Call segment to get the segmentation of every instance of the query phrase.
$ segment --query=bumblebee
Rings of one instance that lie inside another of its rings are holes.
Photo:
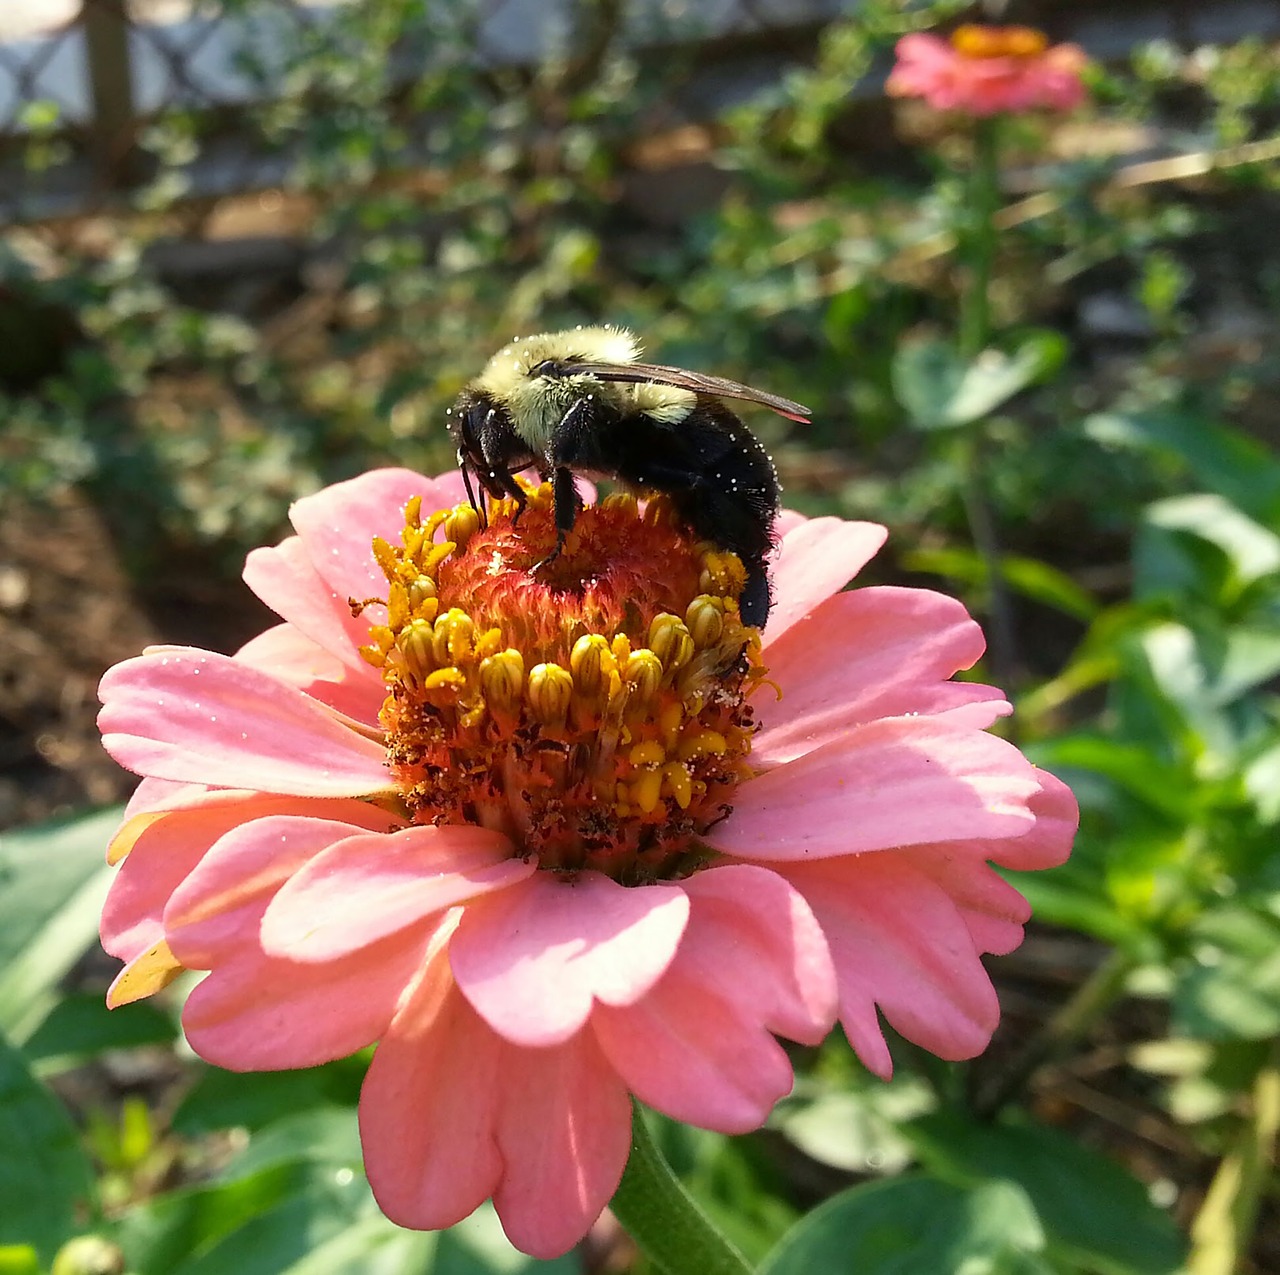
[[[776,471],[764,447],[721,400],[739,400],[759,404],[789,419],[806,422],[811,412],[798,403],[718,377],[639,361],[640,347],[632,333],[615,327],[593,326],[514,339],[495,355],[449,410],[449,424],[469,500],[484,518],[484,496],[515,499],[518,519],[527,498],[513,475],[531,467],[552,484],[557,544],[544,563],[557,557],[581,507],[573,475],[613,480],[639,494],[656,489],[669,497],[679,518],[698,536],[740,556],[748,575],[739,606],[744,623],[763,626],[772,601],[765,559],[772,548],[780,492]]]

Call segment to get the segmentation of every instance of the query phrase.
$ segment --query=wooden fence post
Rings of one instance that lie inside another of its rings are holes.
[[[125,0],[83,0],[81,15],[93,112],[91,133],[94,165],[99,181],[105,186],[121,186],[128,181],[136,129],[129,41],[129,20],[125,10]]]

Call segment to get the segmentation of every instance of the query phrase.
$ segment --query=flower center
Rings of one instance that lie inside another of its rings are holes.
[[[406,809],[415,823],[477,824],[502,831],[546,869],[598,869],[624,882],[687,874],[698,862],[697,836],[729,812],[733,789],[746,777],[754,719],[746,694],[763,679],[758,631],[741,623],[737,604],[746,576],[738,557],[692,538],[673,520],[668,502],[657,496],[641,511],[632,497],[618,494],[581,510],[560,554],[548,561],[556,542],[550,487],[531,489],[523,513],[511,499],[491,505],[487,528],[468,504],[422,517],[419,501],[407,505],[401,547],[375,539],[374,553],[389,582],[387,623],[373,627],[363,656],[382,671],[388,692],[381,713],[390,764]]]
[[[957,28],[949,38],[954,49],[964,57],[978,59],[1009,57],[1024,59],[1034,58],[1044,53],[1047,47],[1047,37],[1040,31],[1024,26],[1008,26],[1000,27],[966,24]]]

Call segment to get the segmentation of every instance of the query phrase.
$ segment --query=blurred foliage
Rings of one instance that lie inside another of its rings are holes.
[[[181,248],[201,244],[208,201],[194,192],[219,122],[192,111],[156,119],[139,141],[149,177],[91,236],[34,225],[14,227],[0,257],[0,496],[49,497],[74,484],[108,508],[142,588],[149,565],[198,547],[233,569],[246,548],[279,535],[290,499],[387,461],[437,471],[451,464],[443,410],[492,350],[513,333],[603,320],[634,326],[662,361],[717,371],[810,403],[813,427],[756,417],[799,509],[881,519],[898,532],[887,571],[944,580],[980,609],[1008,592],[1016,644],[1000,676],[1018,692],[1020,743],[1079,794],[1084,826],[1070,863],[1016,883],[1094,970],[1017,1050],[958,1072],[901,1047],[891,1085],[867,1078],[840,1039],[801,1059],[798,1088],[763,1136],[733,1141],[664,1124],[663,1145],[692,1190],[770,1275],[810,1272],[1143,1272],[1194,1272],[1261,1271],[1280,1257],[1272,1152],[1280,1013],[1280,463],[1273,449],[1280,382],[1275,162],[1264,162],[1280,116],[1280,52],[1260,39],[1190,50],[1159,41],[1093,73],[1094,105],[1072,122],[1016,121],[1004,157],[1007,207],[991,296],[999,340],[971,361],[955,353],[969,139],[963,127],[880,97],[893,40],[966,11],[956,0],[866,0],[753,95],[692,124],[671,103],[699,82],[696,16],[655,49],[623,34],[624,4],[581,0],[570,38],[534,67],[486,61],[464,0],[376,0],[270,39],[271,0],[225,0],[222,10],[249,25],[241,65],[266,98],[239,123],[280,168],[271,199],[296,239],[268,271],[183,273]],[[365,1058],[299,1073],[228,1078],[181,1055],[171,1001],[108,1015],[72,969],[93,938],[110,814],[9,835],[0,845],[0,1273],[96,1269],[162,1274],[577,1271],[576,1257],[539,1265],[511,1253],[488,1212],[439,1237],[401,1232],[380,1217],[362,1178],[352,1115]],[[955,433],[979,421],[1001,579],[968,540]],[[1121,1072],[1158,1155],[1110,1108],[1091,1126],[1073,1103],[1092,1067]],[[57,116],[28,110],[30,172],[59,162]],[[75,1235],[100,1247],[87,1256],[59,1249]]]

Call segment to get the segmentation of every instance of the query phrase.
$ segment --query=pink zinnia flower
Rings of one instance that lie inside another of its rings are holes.
[[[387,1216],[408,1227],[445,1228],[491,1197],[512,1242],[536,1257],[559,1255],[580,1239],[616,1190],[630,1148],[630,1094],[678,1119],[730,1134],[758,1128],[793,1081],[777,1036],[816,1044],[839,1018],[865,1064],[886,1077],[892,1065],[879,1020],[948,1060],[981,1052],[997,1023],[998,1003],[979,956],[1016,947],[1029,909],[987,862],[1020,869],[1047,868],[1066,857],[1077,817],[1069,790],[984,729],[1010,707],[993,688],[948,680],[982,653],[980,630],[955,600],[924,590],[881,586],[840,592],[885,539],[878,525],[783,515],[771,620],[761,636],[738,620],[742,564],[674,527],[663,502],[615,496],[583,510],[560,558],[534,572],[554,541],[548,488],[533,493],[516,527],[506,501],[483,530],[455,480],[386,469],[329,488],[293,506],[294,537],[248,556],[245,580],[285,620],[230,656],[166,646],[114,667],[101,682],[103,742],[118,761],[145,776],[110,851],[122,865],[103,914],[103,944],[127,963],[109,993],[114,1006],[154,992],[184,968],[210,971],[185,1004],[184,1031],[200,1056],[234,1070],[312,1067],[377,1042],[359,1113],[369,1181]]]
[[[937,110],[954,110],[980,117],[1003,113],[1020,113],[1042,108],[1067,112],[1080,104],[1085,95],[1082,73],[1088,59],[1076,44],[1049,46],[1045,35],[1029,27],[992,27],[969,24],[959,27],[947,41],[932,33],[913,33],[902,38],[896,47],[897,61],[887,81],[886,90],[892,96],[921,97]]]

